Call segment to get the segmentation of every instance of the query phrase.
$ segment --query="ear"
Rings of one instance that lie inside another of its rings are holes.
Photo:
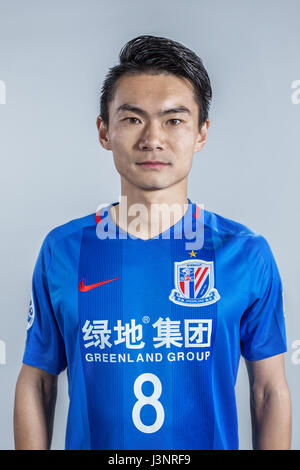
[[[110,142],[109,137],[107,126],[103,121],[102,117],[99,115],[98,117],[97,115],[96,125],[97,125],[99,141],[103,147],[104,148],[108,150],[111,150],[111,146]]]
[[[210,125],[210,121],[208,118],[202,125],[200,130],[199,133],[198,138],[195,145],[195,152],[202,150],[206,142],[207,138],[208,129]]]

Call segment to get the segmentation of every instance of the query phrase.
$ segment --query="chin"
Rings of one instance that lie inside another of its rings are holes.
[[[172,185],[175,183],[172,181],[168,181],[162,179],[164,178],[151,178],[150,175],[145,176],[147,177],[142,178],[134,177],[137,175],[120,174],[124,178],[130,185],[134,186],[143,190],[158,190],[167,188],[167,187]],[[161,179],[161,181],[158,180]]]
[[[150,180],[137,180],[133,183],[142,189],[155,190],[161,190],[171,186],[175,183],[175,181],[171,181],[161,180],[161,181],[153,179],[154,180],[148,179]]]
[[[132,182],[130,183],[135,185],[134,186],[142,190],[150,190],[154,191],[155,190],[161,190],[166,188],[171,185],[167,185],[157,184],[151,183]]]

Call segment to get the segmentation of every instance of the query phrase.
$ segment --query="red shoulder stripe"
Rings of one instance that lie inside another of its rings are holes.
[[[197,219],[199,218],[201,209],[200,208],[200,207],[196,205],[196,208],[194,213],[194,217]]]
[[[95,214],[95,219],[97,225],[100,221],[101,219],[100,213],[100,210],[98,210]]]

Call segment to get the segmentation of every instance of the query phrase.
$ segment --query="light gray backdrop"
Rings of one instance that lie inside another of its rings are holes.
[[[69,220],[93,212],[100,203],[118,200],[120,191],[119,176],[115,170],[111,153],[101,148],[97,138],[96,119],[101,85],[108,68],[117,63],[119,50],[127,41],[140,34],[151,34],[165,36],[183,43],[201,56],[210,75],[214,94],[208,142],[204,150],[196,154],[190,179],[189,196],[210,210],[243,223],[267,237],[274,254],[284,283],[288,345],[286,357],[286,371],[293,402],[293,449],[300,449],[300,419],[299,393],[300,387],[299,248],[299,185],[300,61],[299,0],[187,0],[143,0],[80,0],[0,0],[0,74],[1,236],[0,251],[1,259],[0,282],[1,287],[0,368],[0,449],[13,449],[13,411],[14,391],[25,344],[27,312],[31,288],[31,277],[37,254],[43,239],[49,230]],[[241,449],[251,449],[248,379],[242,359],[237,382],[237,394]],[[68,402],[66,373],[59,376],[59,388],[52,449],[63,449]]]

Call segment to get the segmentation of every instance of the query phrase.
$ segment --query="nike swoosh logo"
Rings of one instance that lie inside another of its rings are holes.
[[[83,279],[80,281],[79,286],[79,290],[82,292],[86,292],[97,287],[107,283],[115,280],[119,278],[120,276],[119,277],[103,281],[94,284],[88,285],[84,285],[83,280]]]

